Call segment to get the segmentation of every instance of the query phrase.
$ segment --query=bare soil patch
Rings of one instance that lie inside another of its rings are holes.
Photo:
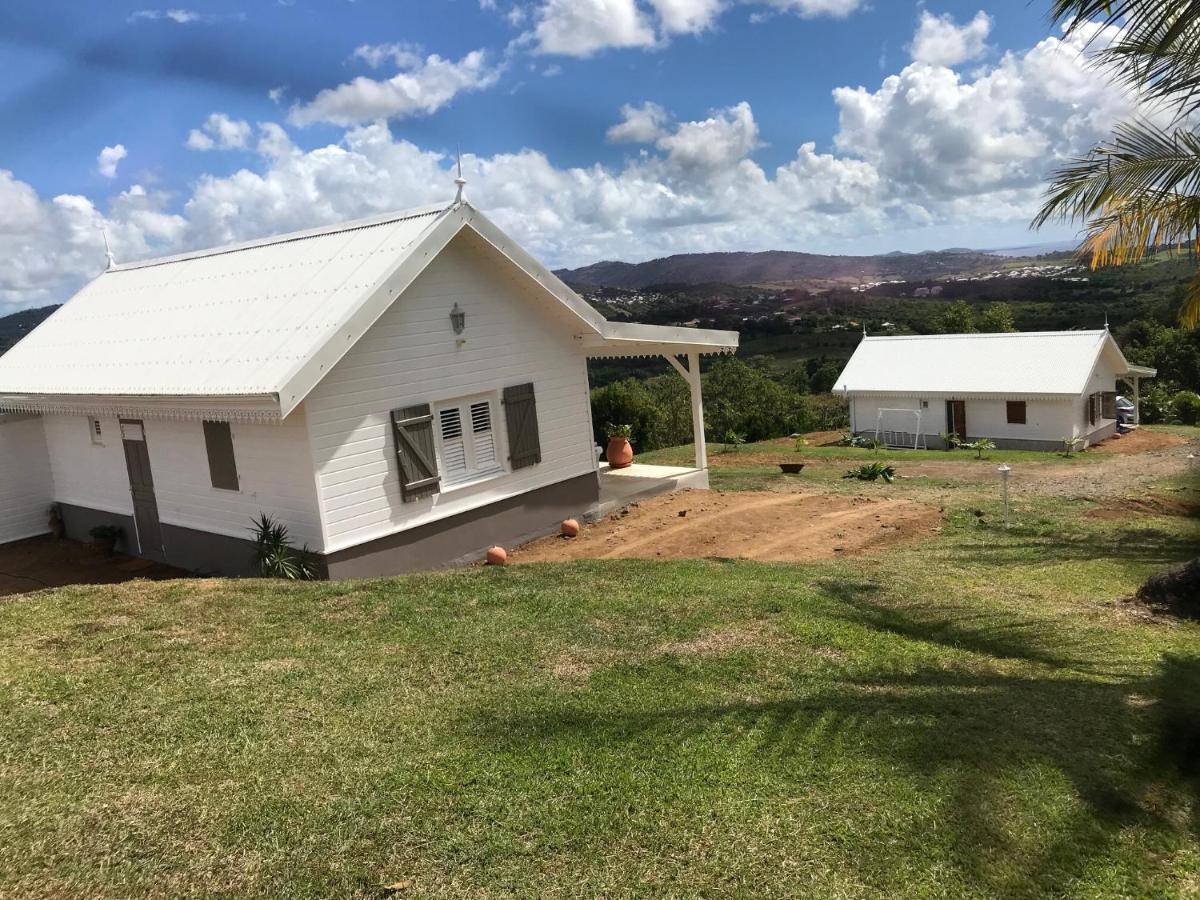
[[[1200,514],[1200,507],[1166,498],[1153,496],[1144,498],[1130,498],[1115,504],[1098,507],[1088,511],[1085,516],[1089,518],[1107,520],[1122,520],[1134,517],[1155,517],[1159,516],[1180,517],[1188,517]]]
[[[1126,434],[1114,436],[1091,448],[1087,452],[1095,454],[1132,454],[1164,450],[1183,445],[1188,441],[1182,436],[1165,432],[1139,429]]]
[[[939,529],[942,519],[938,509],[909,500],[766,492],[684,492],[653,498],[585,528],[577,538],[545,537],[515,551],[509,558],[512,563],[560,561],[584,558],[638,558],[642,559],[739,558],[771,561],[805,561],[865,553],[921,538]]]
[[[112,584],[142,579],[159,580],[189,577],[187,572],[150,561],[118,554],[106,556],[91,545],[68,540],[56,541],[47,535],[0,546],[0,597],[73,584]]]

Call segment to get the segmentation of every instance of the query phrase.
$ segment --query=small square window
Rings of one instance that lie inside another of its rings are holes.
[[[929,401],[927,400],[921,400],[920,405],[922,409],[927,409],[929,406]]]
[[[1027,410],[1025,401],[1007,401],[1006,405],[1007,413],[1007,424],[1026,424]]]
[[[100,418],[89,418],[89,426],[91,442],[94,445],[103,446],[102,424]]]

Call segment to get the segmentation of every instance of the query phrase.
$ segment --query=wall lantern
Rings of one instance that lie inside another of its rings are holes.
[[[454,333],[457,335],[461,335],[465,329],[465,321],[466,315],[464,311],[460,309],[459,305],[455,303],[450,314],[450,318]]]

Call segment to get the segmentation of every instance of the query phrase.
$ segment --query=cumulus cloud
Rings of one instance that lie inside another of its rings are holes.
[[[539,11],[534,33],[537,40],[536,50],[541,53],[586,57],[606,48],[637,47],[651,47],[657,42],[652,24],[633,0],[547,0]]]
[[[920,17],[917,31],[909,48],[913,60],[936,66],[955,66],[983,55],[987,48],[986,41],[993,25],[993,20],[985,11],[979,11],[972,20],[964,25],[958,25],[950,14],[938,16],[923,9]]]
[[[804,18],[810,18],[822,16],[837,18],[844,18],[866,6],[866,0],[760,0],[766,5],[782,10],[796,13]]]
[[[422,60],[419,49],[412,45],[399,43],[386,43],[374,45],[362,45],[356,48],[351,56],[352,60],[360,60],[372,68],[379,68],[386,62],[390,62],[398,68],[414,68],[420,65]]]
[[[245,148],[252,132],[250,125],[245,121],[232,119],[225,114],[217,112],[210,115],[200,128],[191,130],[185,144],[190,149],[201,151],[239,149]]]
[[[616,143],[653,143],[663,136],[665,124],[669,118],[665,109],[657,103],[646,102],[640,106],[624,105],[621,109],[622,120],[608,129],[606,134],[608,141]]]
[[[402,70],[390,79],[378,80],[361,76],[337,87],[321,91],[310,103],[294,106],[289,115],[291,124],[302,125],[323,122],[346,126],[381,118],[406,118],[433,113],[453,100],[460,92],[486,89],[495,84],[501,72],[500,68],[489,65],[485,51],[477,50],[467,54],[456,62],[433,54],[423,60],[413,56],[392,57]]]
[[[711,28],[726,6],[724,0],[648,0],[657,14],[663,30],[667,33],[696,33]]]
[[[127,151],[123,144],[118,144],[111,146],[105,146],[97,156],[97,170],[102,176],[110,179],[116,176],[119,164],[127,155]]]

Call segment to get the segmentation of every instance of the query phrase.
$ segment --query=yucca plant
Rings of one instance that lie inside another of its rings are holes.
[[[263,577],[293,580],[313,580],[317,574],[317,568],[312,554],[306,544],[299,552],[292,546],[287,527],[282,523],[261,512],[257,518],[252,520],[255,545],[255,564]]]
[[[878,462],[865,464],[847,471],[843,476],[844,479],[853,479],[865,481],[876,481],[880,479],[890,484],[894,481],[896,474],[894,467],[890,465],[886,466]]]
[[[1110,42],[1093,52],[1094,65],[1113,80],[1115,87],[1130,90],[1157,104],[1156,121],[1140,120],[1118,124],[1110,138],[1056,172],[1034,224],[1037,228],[1051,220],[1083,222],[1086,234],[1078,253],[1094,268],[1138,262],[1163,247],[1181,249],[1194,255],[1200,248],[1200,137],[1194,129],[1195,113],[1200,110],[1200,3],[1195,0],[1052,0],[1052,19],[1064,23],[1067,34],[1092,32],[1092,39]],[[1182,326],[1192,328],[1200,321],[1200,277],[1198,273],[1190,284],[1178,314]],[[1097,29],[1097,22],[1113,28]]]

